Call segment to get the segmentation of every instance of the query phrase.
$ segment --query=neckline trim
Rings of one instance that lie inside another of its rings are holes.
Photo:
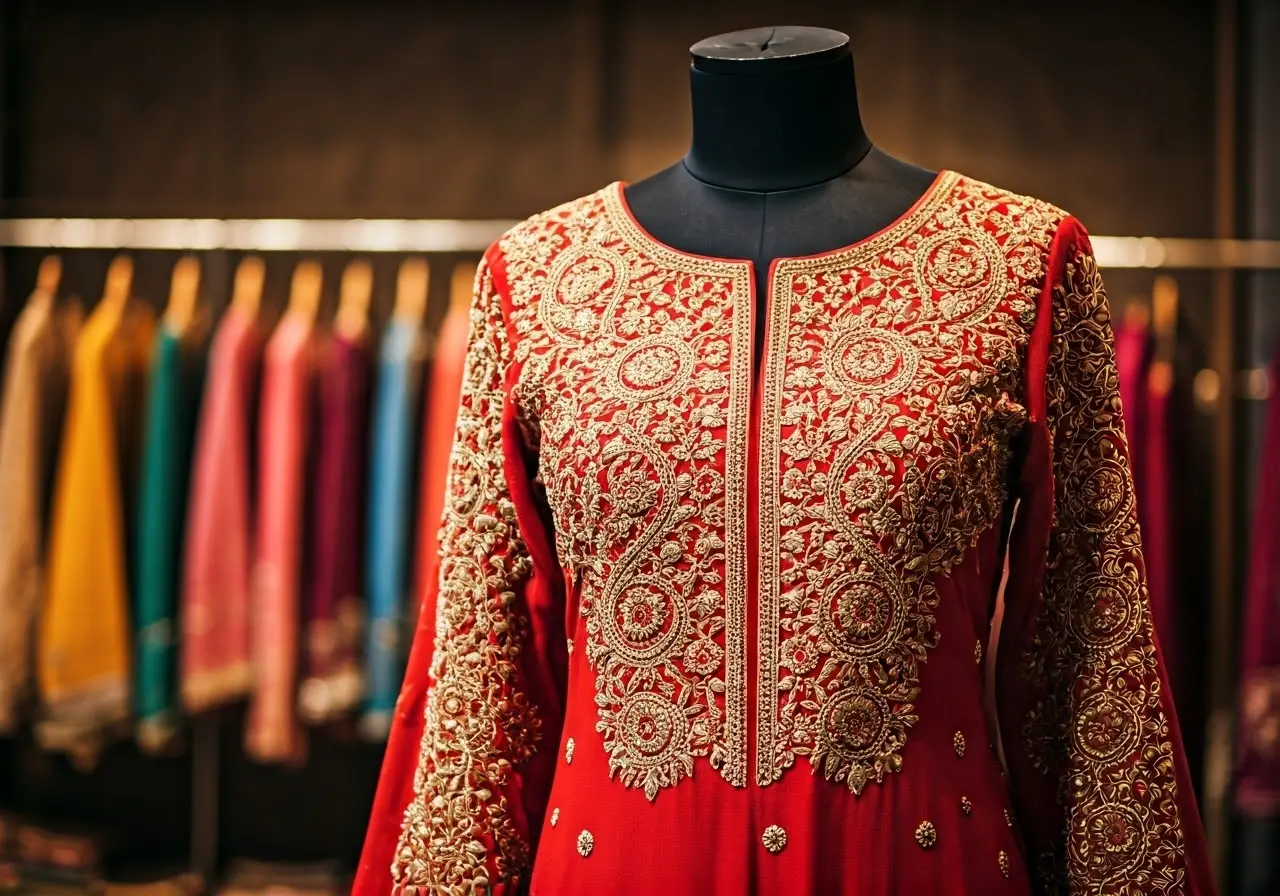
[[[950,194],[951,189],[960,178],[958,172],[943,168],[910,207],[879,230],[850,244],[813,254],[800,256],[780,256],[772,260],[770,267],[778,267],[791,262],[837,262],[852,258],[865,257],[884,245],[894,243],[919,226],[921,220],[935,209]],[[616,180],[602,191],[607,214],[627,242],[635,249],[661,259],[670,266],[677,267],[694,262],[698,268],[713,266],[723,269],[754,269],[756,263],[750,259],[707,256],[678,249],[658,239],[638,222],[625,197],[626,180]]]

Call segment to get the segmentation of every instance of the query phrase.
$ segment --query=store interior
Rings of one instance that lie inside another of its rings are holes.
[[[1280,614],[1280,525],[1269,507],[1280,500],[1280,357],[1280,55],[1280,5],[1261,0],[1035,6],[871,2],[703,3],[573,0],[548,3],[111,3],[0,1],[0,362],[34,293],[87,315],[119,291],[159,320],[183,313],[209,335],[243,288],[269,321],[302,302],[323,331],[359,316],[375,351],[405,321],[419,338],[400,412],[413,437],[398,476],[398,539],[399,605],[378,611],[409,632],[439,504],[426,499],[449,443],[449,362],[482,250],[514,222],[617,180],[632,182],[677,161],[689,147],[689,45],[708,35],[764,24],[815,24],[850,35],[862,118],[876,146],[930,170],[947,169],[1049,201],[1078,217],[1093,236],[1118,331],[1128,342],[1128,382],[1145,470],[1138,477],[1144,541],[1159,550],[1162,581],[1151,597],[1220,891],[1248,895],[1280,892]],[[0,892],[133,893],[347,892],[372,805],[385,735],[361,701],[301,727],[306,753],[292,761],[253,747],[246,699],[183,701],[180,636],[164,666],[166,737],[149,739],[133,693],[129,718],[95,735],[92,750],[65,749],[40,733],[37,699],[27,692],[0,733]],[[123,580],[136,587],[136,475],[122,476]],[[59,421],[39,490],[42,522],[48,518],[61,457]],[[186,595],[172,594],[160,621],[181,633]],[[53,569],[52,536],[39,530],[40,566]],[[353,537],[367,538],[371,504],[363,502]],[[0,563],[19,536],[0,524]],[[140,362],[135,400],[145,404],[147,362]],[[17,612],[15,599],[0,592],[0,615]],[[355,663],[372,662],[360,641]]]

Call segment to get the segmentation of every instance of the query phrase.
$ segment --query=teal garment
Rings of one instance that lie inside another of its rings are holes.
[[[134,569],[135,682],[139,745],[148,752],[166,749],[177,730],[177,700],[175,658],[176,621],[188,482],[204,365],[204,339],[182,336],[163,323],[157,332],[149,384],[143,444]]]
[[[423,345],[417,325],[392,320],[381,342],[372,421],[367,513],[366,580],[369,619],[366,638],[367,690],[365,711],[361,725],[364,736],[373,740],[385,740],[403,676],[408,644],[406,612],[410,587],[418,450],[418,419],[422,395]]]

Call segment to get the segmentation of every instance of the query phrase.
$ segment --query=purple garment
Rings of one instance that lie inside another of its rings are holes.
[[[363,695],[363,679],[360,661],[364,626],[363,573],[363,507],[364,503],[370,354],[367,337],[334,334],[326,341],[316,376],[317,402],[313,473],[310,488],[309,576],[304,605],[305,633],[305,675],[299,694],[299,716],[311,725],[326,722],[355,708]]]

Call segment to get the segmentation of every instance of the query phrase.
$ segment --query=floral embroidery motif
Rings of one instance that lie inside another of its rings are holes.
[[[929,849],[936,845],[937,835],[936,829],[932,822],[928,821],[922,821],[916,829],[915,834],[915,839],[922,848]]]
[[[975,641],[974,656],[975,664],[981,664],[983,655],[983,648],[981,640]]]
[[[972,804],[967,796],[961,796],[961,808],[963,813],[967,816],[971,814],[972,808]]]
[[[964,735],[961,731],[956,731],[953,737],[953,747],[957,757],[964,758],[966,747],[966,743]]]
[[[534,441],[554,523],[558,558],[580,594],[578,638],[595,673],[598,725],[613,774],[625,785],[642,789],[649,799],[693,773],[694,759],[705,756],[732,785],[746,784],[746,453],[750,363],[750,286],[747,266],[658,252],[629,222],[613,187],[535,217],[501,240],[521,374],[513,389],[528,438]]]
[[[1071,891],[1180,893],[1186,886],[1182,828],[1177,809],[1173,751],[1161,694],[1158,665],[1147,596],[1127,446],[1120,412],[1113,337],[1104,287],[1087,244],[1076,243],[1062,282],[1054,286],[1053,338],[1046,381],[1048,420],[1055,472],[1054,519],[1045,578],[1044,603],[1024,669],[1044,695],[1029,717],[1024,731],[1036,768],[1060,782],[1059,798],[1063,805],[1061,846],[1040,863],[1044,868],[1065,868]]]
[[[782,851],[785,847],[787,843],[787,835],[785,829],[778,825],[774,824],[767,827],[762,834],[762,842],[766,849],[771,853],[776,854]]]
[[[550,824],[553,828],[557,825],[559,817],[560,811],[558,807],[552,809],[550,816]]]
[[[1041,283],[1050,234],[1060,214],[1049,205],[1004,194],[978,183],[947,176],[930,199],[885,232],[842,253],[777,262],[772,282],[760,421],[760,537],[757,784],[770,784],[803,755],[831,781],[843,782],[854,795],[900,768],[908,730],[917,720],[920,666],[937,642],[935,583],[1003,513],[1011,438],[1026,423],[1026,410],[1009,396],[1020,394],[1021,360]]]
[[[396,892],[462,890],[489,884],[492,874],[517,883],[529,864],[529,850],[508,810],[504,791],[513,773],[533,754],[539,736],[539,719],[526,697],[515,688],[515,670],[528,625],[515,606],[515,587],[533,567],[518,528],[504,472],[502,448],[497,440],[503,404],[502,377],[508,345],[501,308],[487,262],[478,267],[470,321],[473,335],[468,348],[441,536],[440,627],[430,672],[433,681],[413,788],[391,870]]]
[[[575,750],[575,740],[571,737],[566,740],[564,756],[566,764],[571,764],[572,762]]]
[[[1007,879],[1010,875],[1010,864],[1008,856],[1006,852],[1001,849],[998,853],[998,864],[1002,875]]]
[[[594,849],[594,838],[591,832],[584,829],[579,834],[577,838],[576,845],[577,852],[584,857],[588,857]]]

